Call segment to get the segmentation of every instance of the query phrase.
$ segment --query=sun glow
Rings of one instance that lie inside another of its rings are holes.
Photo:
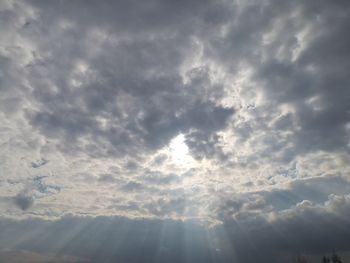
[[[173,138],[170,142],[169,146],[172,159],[176,162],[185,163],[191,161],[192,161],[192,159],[189,153],[189,149],[186,143],[185,142],[185,137],[183,134],[179,134],[179,135]]]

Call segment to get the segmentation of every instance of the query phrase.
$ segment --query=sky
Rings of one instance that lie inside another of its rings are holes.
[[[350,34],[350,2],[346,0],[261,0],[151,0],[147,1],[125,0],[26,1],[2,0],[0,6],[0,255],[2,262],[144,262],[266,263],[291,262],[301,254],[310,262],[317,262],[334,249],[345,259],[350,260]]]

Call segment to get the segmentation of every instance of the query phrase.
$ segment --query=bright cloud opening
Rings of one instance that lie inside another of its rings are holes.
[[[175,163],[188,164],[188,163],[193,161],[193,159],[190,155],[189,153],[189,149],[185,141],[185,137],[184,134],[179,134],[171,140],[169,145],[170,149],[170,152],[172,159]]]

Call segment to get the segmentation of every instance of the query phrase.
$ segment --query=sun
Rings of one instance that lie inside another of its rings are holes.
[[[170,149],[170,153],[172,158],[175,162],[185,162],[190,160],[191,159],[192,159],[189,153],[189,149],[186,143],[185,142],[185,138],[184,134],[179,134],[171,140],[169,145]]]

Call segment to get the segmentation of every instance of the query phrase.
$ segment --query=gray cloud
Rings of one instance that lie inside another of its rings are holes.
[[[82,258],[70,256],[68,255],[58,255],[60,256],[46,255],[45,253],[41,253],[23,250],[20,249],[16,250],[11,250],[7,249],[3,251],[0,251],[0,255],[3,262],[19,262],[17,263],[31,262],[42,263],[47,262],[74,263],[72,262],[86,263],[91,262],[87,260]]]
[[[340,251],[349,251],[348,245],[350,234],[347,230],[349,225],[348,217],[349,209],[349,195],[335,195],[331,194],[325,202],[317,203],[305,199],[286,209],[278,211],[266,206],[272,201],[258,197],[254,200],[250,200],[241,201],[239,200],[226,202],[226,207],[220,211],[226,211],[223,228],[231,240],[231,246],[236,248],[240,253],[238,262],[254,262],[259,255],[264,258],[262,262],[279,262],[283,259],[279,257],[284,254],[284,260],[290,260],[298,254],[315,254],[319,257],[310,262],[316,262],[320,260],[322,254],[326,254],[330,253],[333,247]],[[277,197],[276,199],[279,203],[282,199]],[[287,192],[283,197],[288,199]]]
[[[224,2],[213,5],[210,1],[173,4],[156,2],[149,6],[139,6],[121,1],[107,8],[89,2],[84,3],[86,14],[72,15],[79,2],[69,7],[59,3],[54,9],[41,2],[32,3],[37,15],[19,32],[38,49],[28,67],[22,69],[32,88],[31,94],[37,106],[35,110],[29,110],[27,115],[32,126],[38,129],[47,137],[60,140],[59,148],[71,152],[82,151],[96,157],[101,156],[133,154],[138,151],[157,150],[179,133],[187,133],[193,131],[189,145],[195,155],[199,156],[225,158],[217,142],[217,131],[224,129],[233,113],[233,109],[213,103],[220,89],[219,96],[226,96],[223,87],[212,83],[210,68],[203,66],[189,72],[190,81],[184,85],[180,71],[186,58],[194,51],[192,38],[196,38],[203,43],[204,55],[225,66],[235,76],[240,65],[246,63],[253,71],[254,81],[258,84],[271,106],[265,109],[258,105],[255,110],[271,111],[283,105],[288,105],[294,109],[294,114],[287,115],[292,121],[284,124],[293,134],[289,137],[292,147],[286,147],[283,141],[270,150],[282,151],[284,161],[290,161],[300,153],[305,153],[315,150],[336,151],[347,151],[348,130],[346,126],[349,122],[347,84],[346,69],[348,62],[343,33],[347,24],[347,6],[343,3],[333,3],[330,9],[325,1],[318,9],[311,3],[294,2],[285,4],[269,1],[258,3],[230,5]],[[227,31],[223,36],[216,35],[214,29],[226,27]],[[256,117],[257,124],[249,123],[262,131],[267,130]],[[55,34],[45,38],[41,37],[50,28],[55,30]],[[308,28],[312,28],[312,32],[302,39],[299,35]],[[172,7],[179,11],[176,15],[164,16]],[[233,129],[243,136],[248,136],[248,130]],[[344,46],[331,48],[331,40]],[[199,132],[201,138],[212,143],[199,144]],[[88,144],[80,145],[79,140],[89,140]],[[120,16],[110,12],[114,8],[120,12]],[[336,85],[336,92],[331,91],[327,87]],[[92,22],[86,17],[100,17]],[[234,18],[241,22],[236,25],[231,22]],[[271,121],[272,116],[265,116],[264,121]],[[189,13],[188,8],[196,10],[195,14]],[[328,57],[327,64],[319,58]],[[142,34],[140,21],[137,17],[142,17]],[[64,40],[61,46],[53,44]],[[326,23],[333,18],[336,23]],[[274,51],[280,49],[277,56]],[[162,19],[167,22],[158,23]]]
[[[42,166],[43,166],[49,162],[49,161],[43,158],[42,159],[35,162],[31,162],[31,167],[34,168],[38,168]]]
[[[24,218],[34,216],[53,219],[68,213],[73,214],[52,222],[36,219],[4,222],[14,228],[22,226],[9,242],[15,250],[22,248],[35,251],[71,254],[98,262],[126,261],[133,262],[256,262],[256,258],[269,262],[285,262],[297,252],[322,253],[334,247],[349,252],[349,175],[350,99],[348,70],[350,66],[348,28],[350,16],[349,1],[280,1],[276,0],[256,1],[189,1],[153,0],[143,3],[127,1],[63,1],[52,3],[41,1],[7,1],[0,4],[0,32],[3,37],[0,47],[0,161],[1,165],[0,204],[0,217]],[[28,237],[18,246],[19,236],[31,228],[47,233],[36,240]],[[185,151],[171,149],[171,142],[178,135],[183,135]],[[32,193],[18,191],[29,182],[33,186]]]
[[[16,195],[13,199],[15,205],[22,210],[24,210],[24,211],[28,209],[33,205],[34,201],[34,200],[33,196],[30,195],[23,192]]]
[[[48,138],[60,140],[59,148],[68,152],[84,151],[92,156],[100,156],[133,154],[138,150],[157,149],[167,144],[169,140],[181,132],[187,132],[191,129],[200,129],[212,133],[225,127],[226,121],[233,111],[209,101],[211,84],[206,72],[193,73],[191,82],[185,85],[181,79],[179,69],[185,57],[192,49],[191,30],[185,21],[192,21],[192,14],[187,9],[198,10],[200,15],[213,4],[209,3],[182,3],[177,5],[161,3],[156,1],[148,7],[121,2],[113,3],[120,14],[110,13],[112,9],[85,2],[87,15],[73,15],[77,3],[69,8],[59,3],[54,9],[41,2],[35,2],[33,7],[37,15],[29,24],[19,32],[38,49],[32,52],[33,59],[23,70],[27,80],[32,88],[30,92],[37,109],[27,111],[27,117],[31,125],[39,130]],[[174,8],[179,12],[173,17],[166,16],[167,24],[155,22],[165,17],[163,13]],[[55,30],[56,33],[44,38],[47,30]],[[78,142],[83,138],[91,142],[83,146]],[[89,16],[102,18],[98,21],[90,22]],[[65,39],[64,44],[56,45],[56,39]],[[88,67],[87,71],[79,69],[79,63]],[[139,29],[140,21],[137,17],[142,17],[142,34]],[[95,26],[100,29],[94,31]]]
[[[66,254],[95,262],[113,262],[120,260],[131,262],[157,261],[168,262],[183,262],[198,260],[202,262],[256,262],[258,257],[263,262],[281,262],[281,260],[291,261],[300,253],[311,255],[315,255],[316,262],[320,260],[323,253],[328,253],[335,245],[340,251],[349,249],[348,245],[350,236],[349,229],[342,216],[347,216],[349,202],[347,197],[332,196],[326,204],[326,209],[309,205],[305,203],[285,213],[277,214],[271,219],[267,219],[256,214],[242,220],[226,221],[224,225],[212,227],[190,221],[158,220],[140,219],[134,220],[117,217],[101,217],[95,218],[66,216],[58,220],[50,221],[35,219],[19,221],[1,219],[0,224],[4,230],[0,240],[0,247],[6,246],[15,249],[21,248],[35,252],[43,251],[54,254],[58,257]],[[31,230],[34,234],[17,245],[18,237],[23,235],[23,231]],[[52,229],[45,235],[40,234],[46,229]],[[187,242],[185,247],[182,242]]]

